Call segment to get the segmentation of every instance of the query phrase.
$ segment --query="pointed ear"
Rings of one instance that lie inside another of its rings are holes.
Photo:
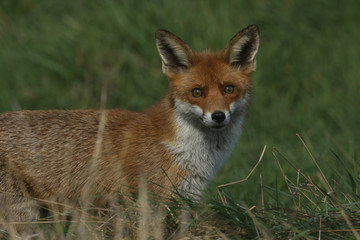
[[[256,61],[255,57],[258,50],[259,44],[259,28],[255,25],[250,25],[234,36],[229,42],[226,46],[224,50],[226,55],[227,62],[231,65],[242,71],[250,72],[255,71],[256,67]]]
[[[179,38],[173,34],[165,30],[161,29],[156,32],[155,36],[156,40],[156,45],[160,56],[162,60],[162,69],[164,74],[177,73],[186,69],[191,66],[191,59],[190,59],[192,52],[191,48],[184,42]]]

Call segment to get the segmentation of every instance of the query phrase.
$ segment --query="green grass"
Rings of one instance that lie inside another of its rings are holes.
[[[353,226],[359,226],[360,184],[359,144],[360,102],[360,43],[359,17],[360,1],[284,1],[160,1],[93,1],[1,0],[0,5],[0,112],[24,109],[62,109],[99,108],[101,91],[105,89],[107,93],[106,107],[139,110],[151,105],[165,94],[168,82],[161,72],[161,62],[155,47],[154,32],[159,28],[164,28],[178,35],[196,50],[212,49],[221,50],[231,37],[249,24],[255,23],[260,27],[261,35],[260,49],[257,56],[257,70],[253,75],[254,95],[245,123],[244,132],[235,151],[208,189],[205,198],[205,210],[197,212],[216,215],[223,226],[245,226],[245,237],[268,236],[318,239],[320,218],[324,227],[331,229],[351,229],[341,211],[354,222]],[[267,149],[260,164],[247,180],[221,189],[227,201],[224,205],[219,199],[216,186],[245,178],[257,161],[265,144]],[[356,237],[352,231],[322,232],[323,238]],[[318,169],[322,171],[337,197],[331,196]],[[296,133],[300,134],[319,166],[317,167]],[[254,207],[253,217],[259,221],[252,225],[251,214],[244,210],[243,206]],[[290,163],[294,164],[307,178],[302,178]],[[276,158],[282,168],[282,174]]]

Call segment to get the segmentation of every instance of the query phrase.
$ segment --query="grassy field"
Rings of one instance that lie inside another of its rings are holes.
[[[327,239],[352,238],[359,239],[360,220],[360,166],[359,162],[360,144],[360,46],[359,13],[360,1],[312,1],[308,0],[258,1],[167,1],[163,0],[147,1],[90,1],[1,0],[0,5],[0,112],[24,109],[63,109],[100,108],[101,91],[107,92],[106,108],[143,109],[160,99],[166,91],[168,82],[161,72],[161,62],[155,47],[154,32],[159,28],[164,28],[178,35],[196,50],[212,49],[221,50],[230,38],[249,24],[258,24],[261,32],[260,49],[257,56],[257,71],[253,74],[254,96],[246,119],[244,132],[236,149],[207,190],[203,206],[194,208],[192,216],[216,215],[218,236],[253,238],[288,238]],[[267,147],[261,162],[247,180],[220,188],[220,196],[216,186],[245,179],[257,162],[265,145]],[[200,217],[189,223],[190,228],[196,229],[202,221]],[[195,235],[201,235],[202,231],[188,230]]]

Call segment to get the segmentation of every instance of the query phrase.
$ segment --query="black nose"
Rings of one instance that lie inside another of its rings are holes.
[[[211,117],[214,122],[219,123],[223,122],[224,121],[226,117],[224,112],[220,111],[216,111],[212,113]]]

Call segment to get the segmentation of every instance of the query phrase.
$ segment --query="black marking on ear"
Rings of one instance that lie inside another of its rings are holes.
[[[188,68],[188,67],[186,64],[182,63],[182,59],[175,53],[174,48],[172,48],[171,44],[170,44],[164,39],[160,39],[159,42],[159,50],[164,57],[167,61],[163,63],[167,66],[171,67],[175,67]]]
[[[246,69],[255,70],[256,62],[255,57],[258,49],[259,43],[259,31],[257,25],[251,25],[241,31],[232,38],[226,46],[225,49],[228,63],[233,66],[242,69]]]
[[[252,42],[249,41],[244,44],[243,44],[241,48],[241,52],[238,53],[240,54],[235,55],[231,61],[231,65],[235,66],[240,67],[240,66],[250,62],[250,60],[249,58],[252,53],[255,50]]]
[[[165,73],[172,72],[176,73],[180,70],[183,70],[189,68],[191,64],[190,56],[192,52],[191,48],[183,41],[178,37],[171,33],[165,30],[161,29],[156,32],[155,36],[156,40],[156,44],[163,63],[163,72]]]

